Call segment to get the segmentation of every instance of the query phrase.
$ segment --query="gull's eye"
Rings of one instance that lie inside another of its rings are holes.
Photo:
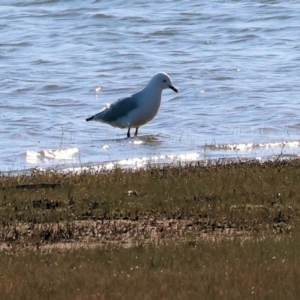
[[[165,79],[162,81],[165,83],[168,81]]]

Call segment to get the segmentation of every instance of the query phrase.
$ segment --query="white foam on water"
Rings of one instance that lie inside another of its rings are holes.
[[[55,160],[69,160],[73,159],[75,155],[79,153],[79,149],[77,148],[70,148],[68,149],[50,149],[38,151],[38,152],[30,150],[26,151],[25,156],[26,162],[30,164],[34,164],[42,162],[49,162]]]
[[[40,162],[40,158],[41,154],[37,152],[29,150],[25,153],[26,162],[31,164],[35,164],[39,162]]]
[[[144,142],[140,140],[136,140],[138,141],[133,141],[133,144],[138,145],[145,143]],[[131,143],[130,141],[129,143]]]
[[[61,169],[60,171],[68,173],[71,172],[76,173],[80,173],[85,171],[92,172],[107,171],[112,170],[118,167],[124,169],[128,169],[135,170],[145,168],[150,165],[165,164],[187,163],[199,160],[200,153],[184,153],[186,154],[172,155],[166,155],[154,156],[149,158],[147,157],[137,158],[123,159],[118,161],[114,161],[103,163],[96,165],[83,165],[79,167],[70,167]]]
[[[98,87],[95,87],[95,91],[97,95],[98,95],[102,88],[100,86],[96,86]]]
[[[231,144],[211,145],[211,148],[225,150],[244,151],[261,148],[263,149],[282,148],[292,148],[299,147],[300,145],[300,141],[292,141],[286,142],[288,141],[282,141],[284,142],[280,142],[260,143],[249,143]]]

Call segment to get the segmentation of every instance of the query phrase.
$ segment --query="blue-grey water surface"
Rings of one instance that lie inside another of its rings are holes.
[[[2,0],[0,6],[0,76],[1,80],[0,99],[0,171],[17,170],[37,167],[74,166],[115,161],[122,161],[129,165],[139,161],[170,161],[178,159],[196,160],[230,157],[276,157],[279,153],[292,158],[300,154],[300,1],[196,1],[182,0],[154,1],[131,1],[115,0],[111,1],[25,0]],[[149,123],[139,129],[140,138],[126,139],[126,130],[95,122],[85,122],[85,118],[97,113],[105,105],[136,92],[145,86],[157,71],[165,71],[172,77],[173,83],[179,90],[178,94],[165,89],[159,114]]]

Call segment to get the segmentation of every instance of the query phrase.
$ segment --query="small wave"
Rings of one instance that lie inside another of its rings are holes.
[[[172,155],[174,154],[166,155],[162,155],[150,157],[135,158],[125,159],[114,161],[104,162],[100,164],[94,165],[82,165],[78,167],[64,168],[60,170],[67,173],[71,172],[76,173],[87,171],[91,172],[106,171],[112,170],[118,167],[124,169],[135,170],[143,168],[150,166],[170,164],[184,164],[194,162],[199,160],[200,154],[198,153],[184,153],[186,154]]]
[[[77,148],[70,148],[68,149],[62,149],[50,150],[52,149],[38,151],[38,152],[30,150],[26,151],[25,155],[27,163],[34,164],[41,162],[41,161],[45,162],[55,160],[68,160],[73,159],[75,154],[79,153],[79,149]]]
[[[223,144],[217,145],[219,144],[211,145],[207,145],[205,146],[211,149],[225,150],[244,151],[245,151],[253,149],[257,149],[261,148],[265,149],[272,148],[283,148],[287,147],[292,148],[299,147],[300,145],[300,141],[292,141],[288,142],[286,141],[282,141],[284,142],[279,142],[259,143],[250,143],[230,144]]]
[[[174,36],[178,33],[175,30],[167,29],[163,30],[159,30],[151,33],[151,35],[156,36]]]
[[[114,16],[112,15],[101,13],[96,13],[91,15],[92,18],[101,19],[107,19],[114,18]]]
[[[63,88],[64,88],[66,87],[59,84],[48,84],[44,86],[40,89],[48,91],[49,89],[49,91],[56,90]]]

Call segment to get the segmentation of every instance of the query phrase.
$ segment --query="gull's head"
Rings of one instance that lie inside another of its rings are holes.
[[[159,87],[163,90],[163,89],[167,89],[169,88],[173,90],[174,92],[178,93],[178,89],[173,86],[172,81],[170,77],[167,73],[162,72],[158,72],[160,73],[155,74],[150,81],[151,84],[154,84]]]

